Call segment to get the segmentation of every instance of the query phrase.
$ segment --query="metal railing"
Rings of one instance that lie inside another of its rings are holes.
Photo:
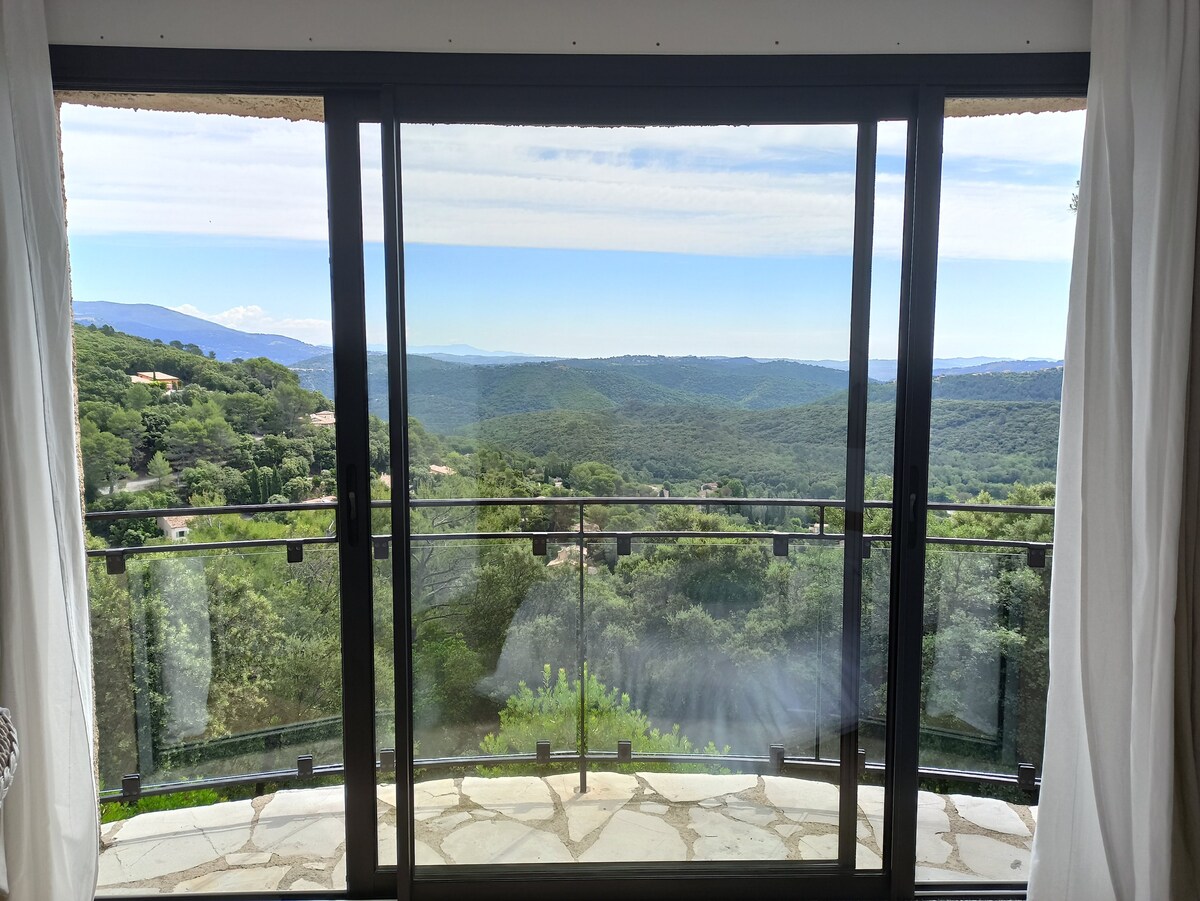
[[[409,534],[409,543],[433,543],[445,541],[530,540],[534,554],[545,555],[548,542],[616,541],[618,557],[632,553],[632,540],[695,538],[729,540],[771,540],[774,556],[787,556],[792,542],[842,542],[847,535],[827,529],[827,511],[845,509],[848,502],[839,499],[621,496],[603,497],[545,496],[517,498],[409,498],[410,509],[509,507],[571,507],[578,513],[575,529],[496,531],[446,531]],[[414,769],[431,772],[520,764],[548,767],[577,763],[584,791],[589,763],[711,765],[734,765],[751,772],[835,777],[841,763],[833,758],[785,756],[782,745],[772,745],[764,755],[634,753],[625,741],[614,751],[587,748],[583,751],[553,751],[542,741],[534,753],[475,755],[415,759]],[[586,508],[601,506],[669,506],[714,508],[781,507],[817,511],[814,525],[806,530],[609,530],[587,527]],[[207,789],[252,786],[260,793],[266,783],[289,783],[345,774],[342,763],[315,766],[310,756],[301,755],[297,767],[143,785],[139,774],[126,775],[120,788],[100,792],[100,801],[132,801],[140,797]],[[300,562],[305,546],[337,544],[336,534],[313,536],[197,542],[173,541],[162,544],[87,549],[88,559],[104,559],[109,575],[124,573],[127,556],[285,547],[289,563]],[[176,516],[252,515],[337,509],[335,501],[98,511],[84,514],[88,523]],[[1019,787],[1035,794],[1041,784],[1032,764],[1020,764],[1016,775],[921,766],[920,778],[976,785]],[[1030,567],[1043,568],[1053,543],[1015,539],[926,536],[929,544],[1025,551]],[[1053,506],[929,502],[928,510],[948,513],[967,512],[1054,516]],[[579,554],[579,607],[580,674],[585,664],[582,643],[584,555]],[[372,534],[376,559],[386,559],[395,535]],[[891,534],[863,534],[863,557],[870,557],[872,544],[891,543]],[[882,775],[884,764],[869,762],[860,748],[858,763],[859,774]],[[375,765],[379,772],[395,770],[395,750],[383,749]],[[586,724],[586,680],[580,678],[580,724]],[[866,500],[865,509],[892,509],[890,501]],[[372,508],[390,509],[391,500],[373,500]],[[277,728],[294,729],[299,723]]]

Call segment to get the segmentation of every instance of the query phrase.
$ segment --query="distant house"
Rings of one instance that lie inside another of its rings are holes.
[[[306,499],[299,502],[300,504],[312,505],[332,503],[337,503],[337,495],[327,495],[318,497]]]
[[[430,474],[441,475],[451,475],[456,474],[456,470],[450,467],[442,465],[430,464],[429,467]]]
[[[181,389],[183,385],[182,379],[173,375],[157,371],[140,371],[130,376],[131,383],[151,385],[164,387],[168,393]]]
[[[309,414],[309,418],[312,425],[322,427],[333,427],[336,423],[336,417],[333,411],[326,410]]]
[[[189,516],[158,516],[157,525],[167,538],[174,540],[180,540],[187,537],[190,531],[189,522],[195,517]]]

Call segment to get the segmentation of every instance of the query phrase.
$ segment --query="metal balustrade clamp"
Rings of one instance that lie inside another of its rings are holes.
[[[125,554],[119,552],[105,552],[106,571],[108,575],[120,575],[126,573],[126,565]]]
[[[1030,763],[1020,763],[1017,768],[1017,783],[1020,788],[1031,792],[1036,789],[1036,767]]]
[[[123,775],[122,782],[120,800],[126,803],[132,803],[136,801],[141,797],[142,792],[141,777],[139,773]]]
[[[379,756],[379,772],[386,773],[394,772],[396,768],[396,749],[386,748],[380,751]]]
[[[785,746],[781,744],[772,744],[769,748],[769,757],[771,770],[776,774],[782,773],[784,764],[785,754]]]

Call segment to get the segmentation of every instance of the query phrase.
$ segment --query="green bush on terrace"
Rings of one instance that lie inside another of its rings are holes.
[[[535,692],[523,681],[518,684],[517,692],[509,697],[499,714],[500,730],[486,735],[480,746],[483,753],[498,755],[534,751],[538,740],[549,740],[552,751],[575,750],[579,743],[580,679],[571,680],[565,669],[559,669],[553,682],[551,666],[543,666],[542,683]],[[702,749],[681,732],[678,723],[667,733],[653,726],[649,717],[631,704],[630,696],[615,688],[609,689],[591,673],[585,673],[586,750],[616,750],[618,740],[629,740],[634,753],[704,754],[708,755],[729,754],[729,746],[719,749],[710,741]],[[648,769],[645,763],[617,769]],[[673,772],[688,769],[672,765]],[[712,767],[696,767],[702,771],[712,771]]]

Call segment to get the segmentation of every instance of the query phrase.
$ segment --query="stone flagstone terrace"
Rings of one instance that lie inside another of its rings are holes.
[[[769,860],[829,860],[837,856],[838,788],[828,783],[780,776],[590,772],[588,793],[578,794],[578,775],[438,779],[415,785],[416,864],[453,864]],[[345,888],[343,789],[339,787],[284,790],[254,799],[138,815],[102,828],[99,895],[201,892],[325,891]],[[918,803],[918,881],[1025,881],[1038,808],[964,795],[921,792]],[[883,788],[860,786],[857,857],[861,869],[881,866]],[[396,864],[394,784],[377,787],[381,864]]]

